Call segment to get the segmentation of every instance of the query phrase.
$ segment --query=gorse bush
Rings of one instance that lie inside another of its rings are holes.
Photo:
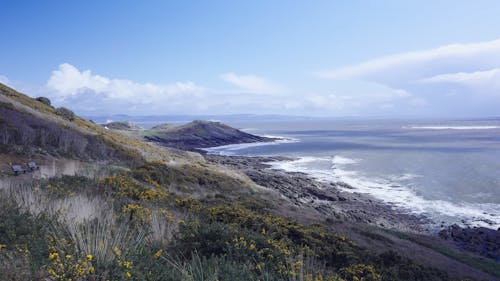
[[[161,163],[151,163],[129,172],[123,172],[100,179],[86,179],[79,176],[66,176],[19,188],[4,189],[1,194],[13,199],[0,203],[0,270],[27,280],[36,280],[39,274],[41,280],[162,280],[240,280],[341,281],[452,280],[443,272],[423,266],[393,252],[378,254],[370,252],[319,224],[305,225],[273,214],[267,208],[272,206],[260,203],[250,194],[236,201],[222,196],[198,199],[167,191],[173,189],[171,180],[180,181],[178,175],[173,175]]]
[[[47,263],[46,258],[48,254],[48,241],[49,227],[54,221],[45,215],[41,214],[35,217],[18,207],[6,198],[0,196],[0,271],[4,274],[11,274],[16,278],[20,276],[30,277],[29,279]]]
[[[50,99],[49,99],[45,97],[37,97],[36,100],[48,106],[52,106],[51,103]]]
[[[148,163],[139,167],[132,172],[132,176],[136,179],[141,181],[150,183],[153,185],[157,185],[178,190],[186,193],[190,193],[200,189],[200,187],[207,187],[208,190],[213,190],[213,192],[227,192],[244,191],[244,189],[238,189],[243,185],[240,181],[236,179],[215,171],[194,165],[185,165],[174,167],[170,167],[160,162],[155,162],[151,163]]]
[[[60,107],[56,109],[56,114],[61,116],[70,121],[74,121],[76,117],[76,116],[74,112],[64,107]]]
[[[148,186],[132,178],[126,174],[121,174],[119,175],[115,175],[102,179],[101,182],[104,186],[110,188],[116,196],[120,196],[127,197],[133,200],[154,202],[158,202],[167,199],[169,194],[165,191],[161,189],[159,185],[155,182],[151,180],[152,186]]]

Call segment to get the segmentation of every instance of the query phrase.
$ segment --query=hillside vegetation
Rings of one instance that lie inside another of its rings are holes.
[[[388,247],[382,251],[374,251],[351,240],[321,218],[309,221],[300,220],[302,210],[292,205],[277,193],[257,185],[238,170],[208,162],[198,154],[159,147],[110,131],[76,116],[70,120],[48,104],[25,96],[0,84],[0,123],[3,140],[0,159],[30,156],[40,157],[44,161],[63,158],[78,159],[92,165],[98,160],[114,165],[102,165],[95,173],[83,172],[51,178],[41,178],[35,173],[17,177],[4,174],[0,181],[0,280],[305,280],[309,281],[464,280],[465,275],[455,273],[453,269],[438,269],[409,258],[409,253],[397,252]],[[210,132],[211,123],[195,122],[187,126],[173,129],[179,138],[193,132],[192,144]],[[496,275],[494,265],[484,269]],[[368,232],[375,239],[386,239]]]

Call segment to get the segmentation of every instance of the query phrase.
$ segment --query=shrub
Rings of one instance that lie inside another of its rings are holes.
[[[152,188],[145,185],[132,178],[125,174],[120,175],[115,175],[102,179],[101,182],[105,187],[109,187],[115,195],[126,197],[131,199],[140,201],[159,202],[165,200],[169,194],[165,191],[161,190],[161,188],[154,186]]]
[[[14,254],[17,260],[26,259],[33,271],[37,270],[45,263],[45,258],[48,254],[47,238],[48,234],[48,226],[53,222],[43,215],[34,216],[22,210],[10,202],[5,198],[0,198],[0,265],[4,265],[12,260],[8,257]],[[0,268],[1,273],[3,268]],[[11,253],[6,255],[4,253]]]
[[[3,107],[4,107],[11,110],[15,110],[15,108],[12,103],[4,102],[0,102],[0,106]]]
[[[49,194],[53,196],[62,198],[68,196],[73,195],[77,193],[79,194],[84,193],[91,194],[97,192],[97,182],[84,176],[74,175],[76,176],[64,175],[60,177],[49,178],[46,183],[42,183],[41,187],[45,189]]]
[[[36,100],[48,106],[51,106],[51,102],[50,99],[49,99],[45,97],[37,97]]]
[[[60,107],[56,109],[56,114],[61,116],[70,121],[71,121],[75,120],[76,116],[74,112],[64,107]]]

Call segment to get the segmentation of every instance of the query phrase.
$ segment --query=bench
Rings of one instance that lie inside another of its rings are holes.
[[[34,162],[31,162],[27,163],[27,166],[30,171],[38,170],[39,168],[39,166]]]
[[[20,173],[26,173],[26,170],[20,165],[11,165],[12,170],[15,174],[16,176]]]

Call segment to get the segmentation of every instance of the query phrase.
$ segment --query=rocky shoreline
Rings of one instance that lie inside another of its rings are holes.
[[[289,172],[270,168],[269,162],[288,160],[293,160],[285,157],[265,157],[227,156],[204,154],[205,158],[212,162],[233,167],[243,172],[259,185],[277,192],[288,201],[299,208],[312,209],[326,220],[332,222],[351,222],[366,223],[386,228],[415,233],[429,233],[430,231],[427,227],[430,222],[426,217],[403,213],[395,210],[389,205],[366,194],[346,192],[341,189],[350,188],[346,183],[332,183],[320,182],[303,173]]]
[[[283,198],[299,209],[312,211],[331,224],[352,223],[361,223],[403,232],[434,237],[459,249],[474,253],[500,262],[500,230],[495,230],[483,228],[463,228],[455,225],[444,228],[438,233],[435,227],[431,227],[433,222],[423,215],[416,215],[397,210],[388,204],[365,194],[344,191],[343,189],[353,188],[343,182],[333,183],[320,182],[303,173],[289,172],[271,168],[270,162],[292,160],[286,157],[231,156],[213,155],[204,153],[204,156],[208,161],[232,167],[243,172],[259,185],[276,192]]]

